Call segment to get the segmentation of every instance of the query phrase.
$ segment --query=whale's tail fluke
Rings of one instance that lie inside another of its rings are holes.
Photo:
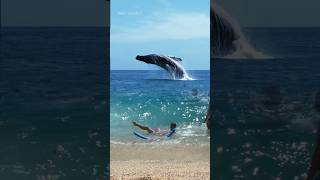
[[[171,77],[175,80],[192,80],[188,74],[185,69],[178,61],[182,61],[182,59],[177,57],[166,56],[164,55],[150,54],[148,55],[138,55],[136,56],[136,60],[144,62],[148,64],[153,64],[164,69],[168,72],[170,73]]]

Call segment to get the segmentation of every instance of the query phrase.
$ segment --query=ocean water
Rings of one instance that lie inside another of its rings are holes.
[[[67,179],[74,180],[105,179],[108,159],[107,150],[108,143],[107,134],[109,129],[107,128],[109,103],[108,98],[108,36],[109,30],[105,28],[17,28],[1,28],[1,37],[0,80],[0,140],[1,144],[0,153],[0,179],[14,180],[18,179],[29,180],[39,179],[46,180]]]
[[[137,144],[146,142],[134,136],[133,131],[144,133],[138,129],[133,127],[132,122],[133,121],[155,128],[159,128],[163,130],[168,129],[171,122],[177,122],[177,133],[172,139],[150,143],[185,144],[196,144],[209,145],[210,142],[209,135],[203,122],[207,111],[209,100],[210,78],[210,73],[208,70],[198,71],[188,71],[188,74],[195,80],[172,80],[170,76],[165,71],[159,70],[140,70],[136,71],[128,70],[111,70],[110,105],[110,133],[111,143],[118,144]]]
[[[105,176],[104,170],[107,165],[106,151],[108,144],[105,134],[109,131],[107,127],[109,111],[108,95],[108,65],[106,61],[108,57],[108,30],[104,28],[1,28],[0,88],[0,138],[1,142],[0,157],[0,178],[5,179],[100,179]],[[213,94],[213,145],[212,164],[214,179],[304,179],[317,138],[316,130],[319,122],[319,114],[315,105],[316,95],[319,91],[320,43],[320,28],[253,28],[245,30],[245,35],[255,48],[273,57],[268,59],[212,59],[213,73],[211,81]],[[209,143],[209,137],[202,123],[207,108],[210,79],[208,71],[189,71],[190,75],[195,81],[173,81],[162,71],[111,71],[110,108],[111,143],[142,143],[131,134],[134,129],[130,123],[134,120],[150,126],[165,128],[169,122],[176,121],[178,125],[178,132],[175,138],[164,143]]]
[[[213,133],[212,156],[214,160],[212,164],[214,178],[219,180],[240,179],[264,179],[268,180],[275,179],[279,180],[296,179],[305,179],[309,165],[317,140],[317,127],[319,127],[320,113],[317,109],[319,105],[316,96],[320,91],[320,28],[247,28],[244,32],[251,45],[271,58],[261,59],[241,59],[237,58],[227,59],[212,59],[213,69],[212,81],[213,99]]]

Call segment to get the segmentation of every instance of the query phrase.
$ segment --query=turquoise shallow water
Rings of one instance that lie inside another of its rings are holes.
[[[175,143],[200,143],[209,144],[209,136],[203,123],[206,113],[209,100],[209,94],[210,82],[209,78],[210,74],[209,71],[189,71],[188,73],[195,80],[171,80],[169,76],[164,71],[154,70],[149,71],[111,71],[110,106],[110,130],[112,143],[122,143],[143,142],[132,135],[133,131],[138,131],[132,125],[132,120],[155,128],[168,129],[170,122],[176,122],[178,132],[174,138],[166,142]]]

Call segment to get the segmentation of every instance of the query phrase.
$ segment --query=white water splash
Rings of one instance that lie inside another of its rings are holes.
[[[183,72],[183,76],[182,78],[174,76],[176,75],[176,68],[172,68],[171,66],[167,66],[168,71],[173,79],[174,80],[193,80],[195,79],[191,78],[185,69],[180,63],[176,62],[176,67],[177,65],[179,69],[180,68]],[[173,61],[176,61],[174,60],[172,58],[172,62]],[[171,59],[170,57],[167,58],[170,58]]]

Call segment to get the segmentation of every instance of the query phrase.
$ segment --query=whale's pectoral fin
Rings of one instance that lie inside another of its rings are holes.
[[[182,59],[177,57],[173,57],[175,56],[171,57],[169,57],[175,60],[176,61],[182,61]]]

